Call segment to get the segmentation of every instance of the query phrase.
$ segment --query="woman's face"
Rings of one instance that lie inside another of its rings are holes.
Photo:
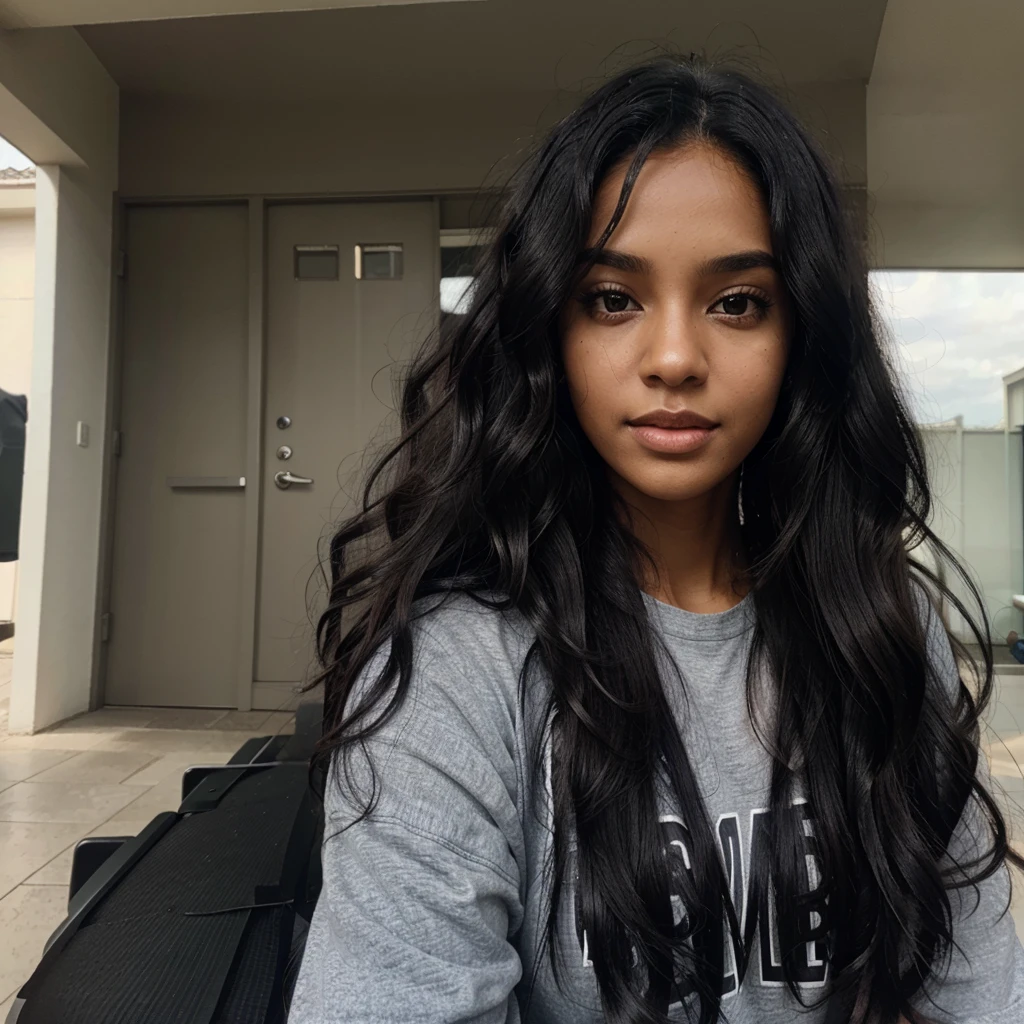
[[[632,504],[685,501],[706,494],[728,482],[763,434],[775,408],[787,359],[788,305],[780,275],[774,267],[768,217],[758,190],[731,157],[704,144],[653,154],[643,166],[623,216],[592,269],[581,282],[562,320],[563,357],[571,398],[582,429],[606,463],[617,488]],[[625,172],[624,167],[610,174],[598,191],[589,243],[595,244],[612,215]]]

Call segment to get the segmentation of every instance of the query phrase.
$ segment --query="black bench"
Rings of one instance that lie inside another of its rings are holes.
[[[6,1024],[283,1024],[320,882],[321,807],[310,785],[308,760],[320,726],[320,710],[312,705],[299,709],[294,735],[250,739],[226,765],[190,767],[182,777],[182,802],[177,811],[158,815],[138,836],[84,839],[76,847],[70,880],[68,916],[50,938],[38,967],[17,994]]]

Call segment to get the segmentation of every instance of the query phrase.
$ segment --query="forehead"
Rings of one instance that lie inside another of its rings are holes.
[[[726,245],[732,248],[761,248],[771,252],[770,223],[761,194],[746,172],[730,154],[709,145],[695,144],[652,153],[642,166],[622,217],[607,245],[630,251],[667,244],[675,247],[687,241],[693,247]],[[628,159],[605,177],[596,194],[588,245],[597,241],[612,216],[628,166]]]

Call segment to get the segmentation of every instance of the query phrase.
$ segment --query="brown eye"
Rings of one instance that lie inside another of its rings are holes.
[[[731,322],[736,326],[760,322],[767,314],[768,308],[772,305],[771,301],[753,294],[738,292],[724,297],[715,304],[713,310],[721,310],[725,317],[724,322]]]
[[[630,301],[629,297],[623,293],[607,291],[602,293],[601,298],[605,311],[611,313],[617,313],[627,311]]]
[[[742,294],[736,294],[727,297],[721,301],[722,307],[724,312],[730,315],[743,316],[747,311],[747,304],[753,301],[750,295]]]

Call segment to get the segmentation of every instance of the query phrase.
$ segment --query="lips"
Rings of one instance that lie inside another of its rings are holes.
[[[679,430],[692,429],[709,430],[719,425],[712,421],[694,412],[687,410],[674,411],[661,409],[627,421],[630,426],[647,426],[669,430]]]
[[[626,422],[636,440],[640,445],[654,452],[669,455],[685,455],[698,451],[708,444],[719,424],[688,410],[675,411],[660,409]]]

